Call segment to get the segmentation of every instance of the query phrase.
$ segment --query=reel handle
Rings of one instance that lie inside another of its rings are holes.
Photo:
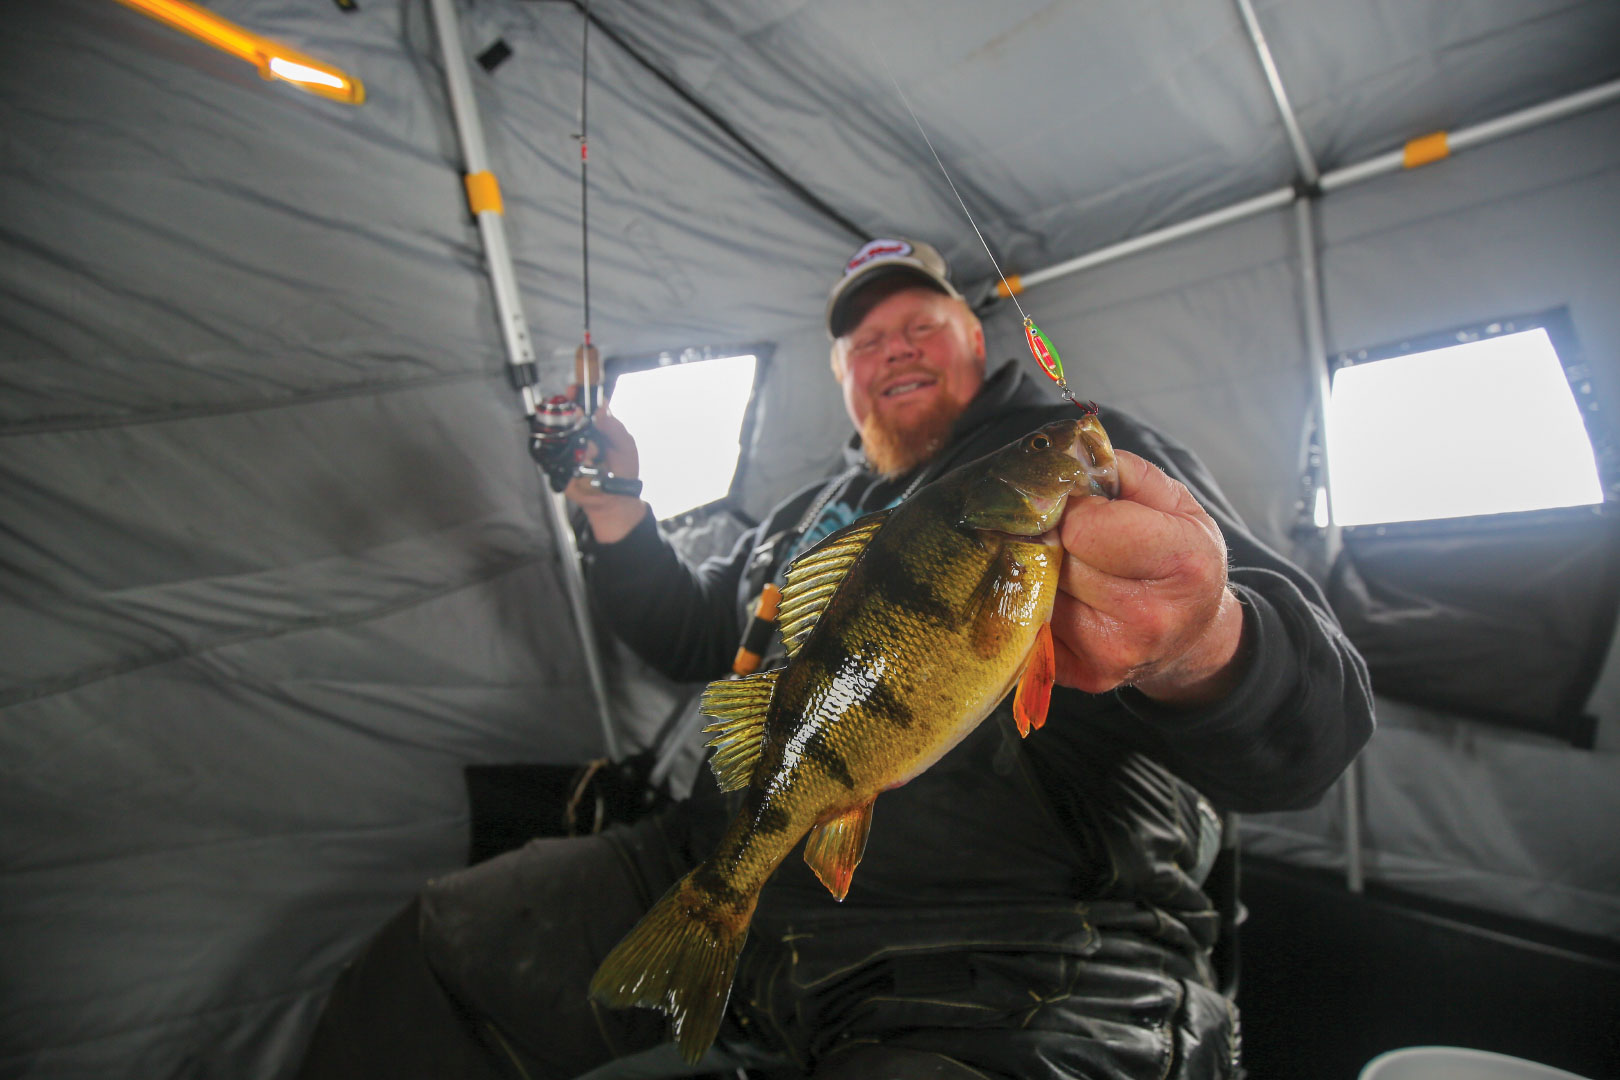
[[[575,474],[589,480],[592,487],[610,495],[618,495],[639,496],[643,489],[643,482],[638,478],[622,477],[587,466],[582,466],[575,469]]]

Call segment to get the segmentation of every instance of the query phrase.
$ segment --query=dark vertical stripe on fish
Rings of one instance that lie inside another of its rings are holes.
[[[727,907],[736,907],[744,901],[746,895],[731,883],[720,867],[706,861],[698,865],[691,874],[691,882],[694,887],[720,905]]]
[[[881,680],[875,684],[869,693],[867,705],[870,711],[889,720],[897,727],[904,729],[910,729],[915,724],[915,713],[912,706],[899,687],[889,680]]]
[[[851,791],[856,785],[848,763],[842,752],[827,740],[827,729],[823,728],[814,732],[803,744],[803,751],[806,757],[820,767],[828,777],[835,780]]]
[[[903,612],[911,619],[923,618],[943,625],[952,625],[958,614],[947,598],[939,592],[931,576],[925,576],[925,567],[914,568],[904,554],[888,546],[874,546],[865,553],[865,570],[878,596],[889,605],[890,611]]]
[[[786,830],[791,824],[791,816],[787,809],[776,800],[767,795],[762,794],[757,807],[752,814],[754,825],[753,831],[757,834],[775,834]]]

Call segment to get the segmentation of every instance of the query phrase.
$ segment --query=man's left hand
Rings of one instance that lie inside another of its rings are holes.
[[[1227,549],[1219,527],[1185,487],[1139,456],[1118,451],[1120,495],[1114,500],[1091,496],[1070,499],[1059,527],[1065,553],[1052,623],[1058,684],[1098,694],[1127,683],[1164,704],[1193,707],[1217,702],[1235,686],[1242,673],[1243,614],[1237,597],[1226,587]]]

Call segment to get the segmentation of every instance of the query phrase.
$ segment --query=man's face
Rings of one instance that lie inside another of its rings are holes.
[[[976,394],[983,383],[985,351],[982,328],[959,301],[926,287],[901,289],[877,303],[856,326],[835,344],[832,367],[842,386],[846,408],[856,427],[864,432],[873,423],[900,437],[928,418],[959,415]]]

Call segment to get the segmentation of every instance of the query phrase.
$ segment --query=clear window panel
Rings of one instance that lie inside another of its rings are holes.
[[[740,355],[665,366],[619,375],[609,407],[637,440],[643,495],[658,519],[667,519],[721,498],[729,492],[741,451],[740,434],[754,380],[756,356]]]
[[[1561,364],[1546,331],[1538,328],[1342,368],[1334,374],[1327,429],[1333,520],[1342,525],[1438,519],[1601,503],[1603,497],[1591,445]]]

